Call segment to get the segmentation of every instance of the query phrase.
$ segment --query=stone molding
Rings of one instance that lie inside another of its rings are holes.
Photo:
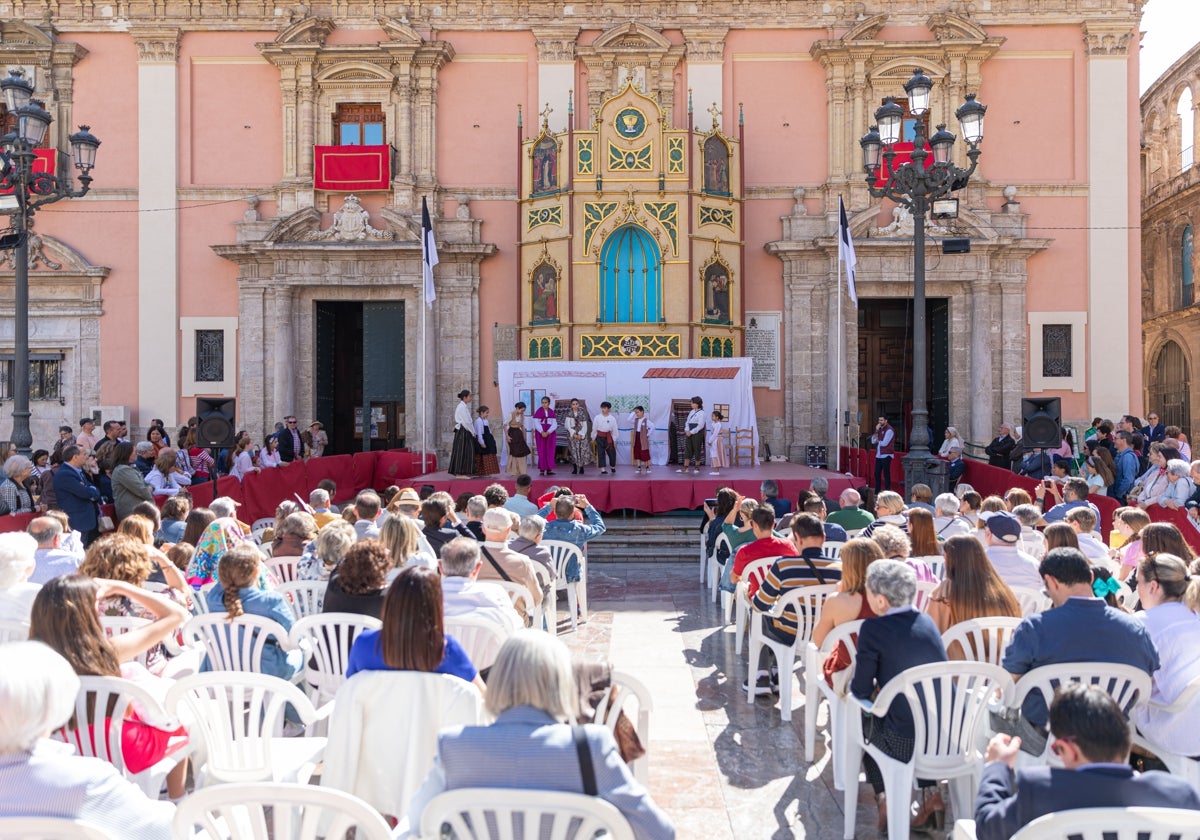
[[[138,64],[173,64],[177,62],[182,30],[174,27],[138,27],[130,30],[137,53]]]
[[[1088,20],[1083,23],[1083,38],[1088,56],[1123,56],[1127,55],[1134,36],[1135,28],[1119,22],[1097,21]]]

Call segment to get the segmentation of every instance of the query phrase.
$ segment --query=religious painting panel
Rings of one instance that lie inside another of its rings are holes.
[[[535,266],[530,276],[530,298],[531,304],[530,325],[554,324],[559,322],[559,269],[546,259]]]
[[[714,134],[703,141],[702,147],[703,151],[704,171],[703,192],[710,194],[727,196],[731,194],[730,181],[730,149],[723,139]]]
[[[557,140],[551,135],[545,133],[533,148],[532,191],[534,195],[545,194],[555,192],[559,189],[558,172],[558,160],[559,148]]]
[[[731,271],[720,257],[715,257],[701,269],[701,277],[703,288],[703,303],[704,307],[703,322],[707,324],[732,324],[731,297]]]

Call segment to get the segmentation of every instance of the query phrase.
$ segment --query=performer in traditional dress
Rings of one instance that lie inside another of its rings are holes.
[[[589,419],[587,413],[581,407],[578,399],[571,399],[570,409],[564,419],[565,424],[568,434],[568,450],[572,465],[572,474],[584,474],[586,465],[592,462],[591,438],[589,434]]]
[[[540,406],[534,413],[534,427],[537,462],[540,476],[555,475],[553,470],[557,443],[557,428],[558,424],[555,410],[551,406],[551,401],[549,397],[542,397]]]
[[[650,421],[645,415],[645,408],[639,405],[634,408],[631,417],[631,421],[633,425],[632,436],[632,458],[637,474],[649,473],[650,459],[649,439]]]
[[[507,421],[506,428],[506,439],[508,451],[508,458],[505,471],[512,476],[527,474],[527,456],[531,453],[526,437],[526,423],[525,412],[527,407],[524,402],[517,402]]]
[[[598,460],[601,475],[606,474],[606,459],[610,472],[615,475],[616,467],[616,436],[618,432],[618,424],[615,416],[611,415],[611,403],[606,401],[601,403],[601,413],[594,418],[592,435],[596,442]]]
[[[474,422],[474,433],[476,442],[479,447],[476,456],[476,473],[485,477],[489,477],[499,472],[498,449],[488,421],[489,410],[488,406],[479,406],[478,415]]]
[[[701,396],[694,396],[691,400],[691,409],[685,422],[685,451],[682,466],[676,472],[687,473],[689,460],[695,473],[699,474],[699,462],[704,457],[706,442],[706,420],[703,410],[703,402]]]
[[[459,403],[456,407],[454,417],[455,429],[448,474],[455,477],[470,477],[475,475],[476,455],[476,441],[470,403],[472,396],[470,390],[464,389],[458,393]]]
[[[722,434],[724,430],[724,418],[719,410],[714,410],[711,415],[712,422],[707,432],[708,440],[708,461],[711,468],[710,475],[720,475],[720,468],[729,466],[728,459],[726,455],[725,444]]]

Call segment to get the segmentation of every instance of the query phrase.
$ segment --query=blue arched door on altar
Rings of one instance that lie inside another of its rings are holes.
[[[652,323],[662,320],[662,298],[661,252],[655,239],[643,228],[631,224],[620,227],[607,238],[601,254],[600,307],[600,320],[605,323]]]

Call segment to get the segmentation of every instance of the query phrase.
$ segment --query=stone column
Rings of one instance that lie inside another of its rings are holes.
[[[693,106],[702,115],[713,103],[724,112],[724,99],[723,82],[725,46],[724,31],[714,33],[708,30],[692,31],[685,29],[687,68],[687,87],[691,90]],[[734,133],[734,123],[730,114],[722,128],[727,133]],[[703,131],[709,127],[697,119],[695,125]]]
[[[970,298],[969,379],[967,383],[971,397],[971,415],[968,439],[974,441],[989,441],[995,434],[993,370],[996,360],[996,342],[998,338],[1003,341],[1004,337],[998,335],[997,324],[993,314],[992,280],[986,274],[981,277],[977,277],[971,286]],[[1002,415],[1001,419],[1011,423],[1016,422],[1016,418]],[[952,346],[958,346],[958,342],[952,342]]]
[[[1004,417],[1011,422],[1019,422],[1021,417],[1021,400],[1025,396],[1029,381],[1026,365],[1028,357],[1028,327],[1027,323],[1024,264],[1022,259],[1022,274],[1018,276],[1000,276],[998,283],[1000,297],[998,311],[999,330],[992,343],[992,351],[1000,362],[1000,385],[1001,409]],[[1128,387],[1127,380],[1122,387]]]
[[[271,320],[267,288],[246,280],[255,275],[256,265],[239,265],[238,294],[238,390],[237,414],[239,426],[253,431],[256,435],[267,429],[268,403],[267,385],[269,372],[267,367],[268,349],[265,344],[267,323]]]
[[[179,384],[178,355],[178,260],[179,243],[177,214],[169,211],[176,207],[179,139],[177,105],[178,78],[177,65],[180,30],[173,28],[144,28],[131,31],[137,52],[138,164],[138,299],[136,331],[138,346],[138,393],[135,422],[143,424],[148,417],[161,417],[170,429],[177,425]]]
[[[274,332],[273,369],[273,407],[269,419],[270,423],[295,412],[294,332],[292,322],[292,308],[293,290],[283,278],[275,278],[282,283],[272,290],[270,315]]]
[[[548,104],[552,110],[549,121],[549,130],[559,134],[568,128],[568,108],[571,92],[575,85],[575,40],[578,34],[578,27],[545,29],[535,26],[534,31],[538,53],[538,89],[536,105],[539,112]],[[528,134],[533,137],[540,129],[540,122],[530,114]]]

